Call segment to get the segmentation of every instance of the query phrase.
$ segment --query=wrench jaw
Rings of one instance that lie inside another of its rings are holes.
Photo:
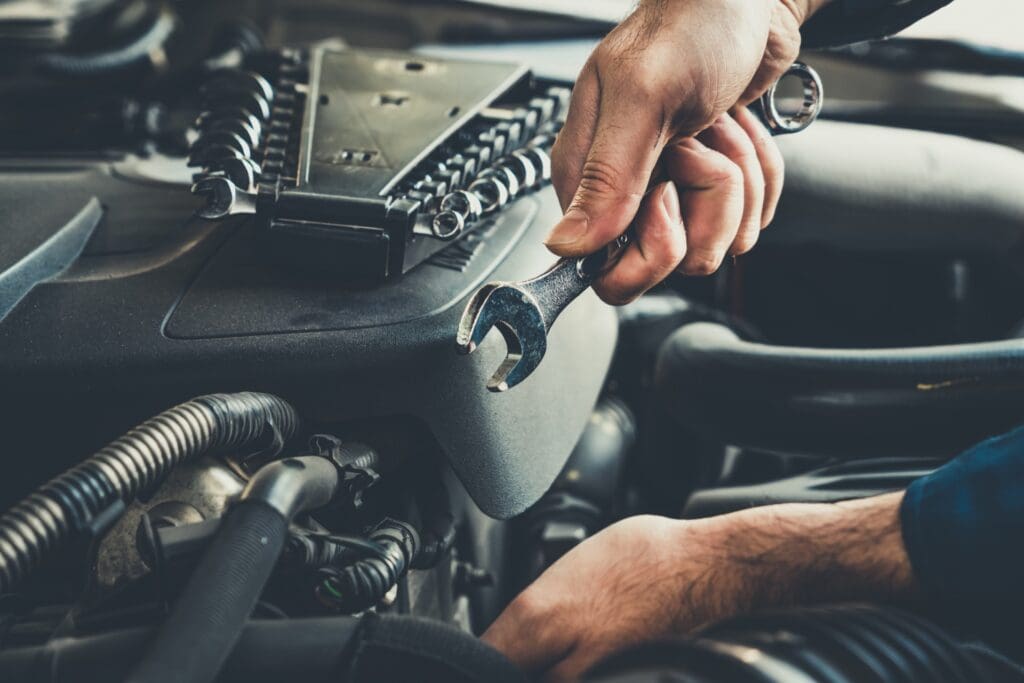
[[[469,301],[460,319],[456,337],[456,343],[459,352],[467,355],[474,352],[496,321],[486,319],[485,306],[491,292],[501,285],[498,283],[489,283],[480,288]]]
[[[506,347],[506,356],[487,383],[487,388],[493,392],[504,392],[525,380],[537,367],[545,354],[547,329],[536,301],[525,291],[517,286],[503,283],[492,283],[481,289],[469,302],[460,322],[456,340],[460,352],[467,354],[474,352],[492,328],[496,327],[504,339]]]
[[[499,322],[496,326],[506,341],[507,355],[487,383],[487,390],[498,393],[504,392],[520,383],[530,376],[540,363],[544,356],[546,349],[546,335],[525,345],[521,337],[512,326],[504,322]]]

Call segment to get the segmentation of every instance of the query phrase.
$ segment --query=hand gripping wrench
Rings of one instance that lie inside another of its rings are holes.
[[[494,282],[486,284],[471,297],[459,323],[456,339],[459,351],[466,354],[474,352],[492,328],[497,327],[506,342],[507,355],[487,384],[488,390],[501,393],[524,381],[539,365],[546,351],[548,333],[560,313],[598,278],[618,261],[632,237],[628,230],[607,247],[586,257],[561,259],[539,276],[520,282]],[[752,106],[773,135],[795,133],[807,128],[817,117],[823,101],[823,88],[819,77],[813,69],[801,63],[794,63],[783,77],[795,76],[803,84],[803,100],[797,112],[789,117],[780,115],[776,102],[776,83]]]

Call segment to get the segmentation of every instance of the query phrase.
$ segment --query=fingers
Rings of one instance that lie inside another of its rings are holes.
[[[743,181],[743,210],[738,230],[728,252],[734,255],[745,253],[753,247],[760,232],[765,191],[765,178],[751,138],[743,127],[731,116],[726,115],[721,117],[710,127],[697,137],[708,146],[721,153],[739,168]]]
[[[634,222],[635,238],[614,268],[595,283],[594,288],[602,299],[611,304],[618,305],[628,303],[668,276],[679,264],[686,252],[686,239],[683,229],[679,198],[675,186],[670,182],[664,182],[652,190],[644,199]]]
[[[638,211],[663,144],[666,127],[658,106],[648,106],[636,92],[626,90],[634,84],[618,80],[614,83],[601,84],[599,74],[594,73],[599,91],[597,116],[592,139],[586,144],[587,107],[592,105],[591,94],[586,92],[577,107],[575,93],[571,110],[576,118],[568,122],[553,153],[553,174],[559,177],[560,195],[575,184],[565,215],[545,241],[550,250],[561,256],[583,256],[604,247],[625,231]]]
[[[682,217],[686,232],[686,253],[678,270],[688,275],[709,275],[717,270],[737,235],[744,212],[744,178],[740,167],[723,154],[710,148],[694,138],[687,138],[667,146],[663,158],[666,171],[679,190]]]
[[[633,120],[626,124],[626,111],[606,102],[595,75],[581,75],[582,89],[577,88],[566,125],[553,152],[560,199],[569,208],[546,242],[553,252],[569,256],[585,255],[607,246],[632,223],[637,236],[617,265],[594,285],[600,297],[611,304],[622,304],[633,300],[677,268],[687,275],[706,275],[716,271],[727,254],[742,254],[754,247],[761,229],[773,218],[782,189],[784,161],[772,137],[752,113],[743,108],[722,117],[696,139],[684,139],[667,146],[660,157],[676,191],[665,183],[645,196],[646,184],[657,161],[661,124],[652,120],[638,122],[635,108],[630,110]]]
[[[662,163],[672,183],[664,183],[655,188],[642,200],[633,224],[636,238],[614,268],[595,283],[594,288],[602,299],[614,305],[629,303],[677,269],[688,275],[706,275],[716,271],[727,254],[742,254],[753,248],[763,227],[771,221],[779,201],[784,176],[784,161],[773,139],[753,114],[743,108],[731,116],[724,116],[696,139],[683,139],[669,145],[663,152]]]
[[[744,107],[737,109],[733,116],[752,142],[764,179],[764,201],[761,213],[760,228],[767,227],[773,219],[780,199],[783,187],[785,167],[784,159],[773,137],[757,116]]]

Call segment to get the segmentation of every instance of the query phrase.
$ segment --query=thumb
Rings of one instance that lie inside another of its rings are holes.
[[[545,241],[549,249],[560,256],[582,256],[596,251],[611,242],[626,230],[635,216],[647,189],[649,180],[664,144],[665,124],[655,112],[661,112],[661,106],[648,106],[630,93],[613,93],[603,91],[592,143],[581,168],[567,171],[578,175],[578,184],[564,216],[556,225]]]

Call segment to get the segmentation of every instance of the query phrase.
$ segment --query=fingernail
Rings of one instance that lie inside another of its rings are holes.
[[[545,239],[546,246],[565,246],[579,241],[588,232],[589,222],[587,216],[583,211],[577,208],[570,208]]]
[[[678,193],[673,182],[667,182],[663,184],[661,199],[667,215],[673,222],[677,224],[682,222],[680,205]]]

